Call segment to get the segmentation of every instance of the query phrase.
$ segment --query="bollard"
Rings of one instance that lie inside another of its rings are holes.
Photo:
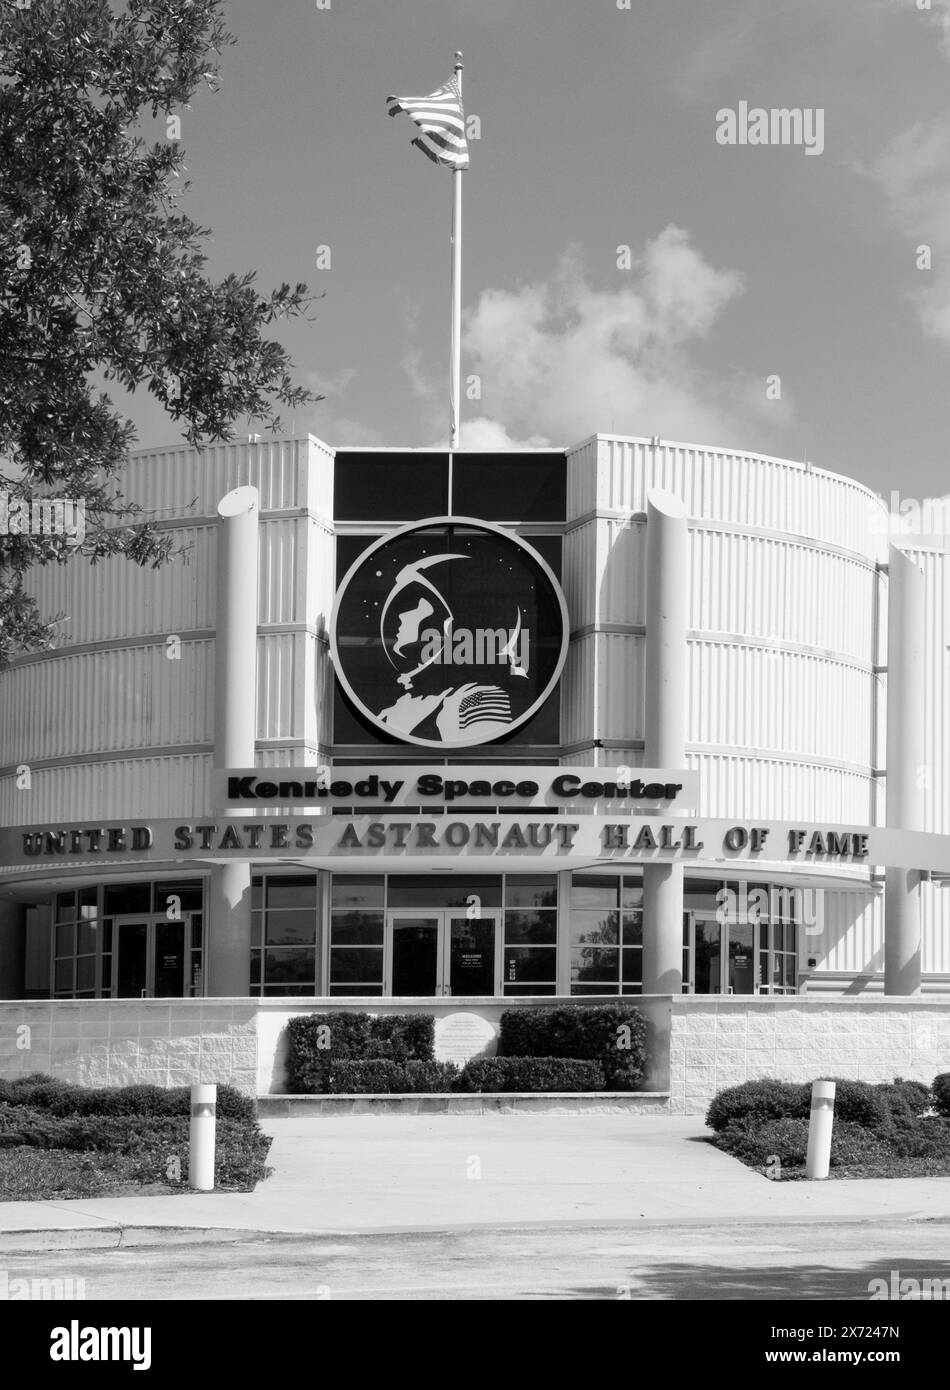
[[[191,1086],[190,1098],[191,1102],[189,1161],[188,1183],[190,1188],[199,1191],[214,1191],[216,1109],[216,1084],[197,1084]]]
[[[831,1142],[834,1118],[834,1104],[836,1085],[834,1081],[818,1080],[813,1083],[812,1092],[806,1161],[806,1179],[827,1179],[829,1171]]]

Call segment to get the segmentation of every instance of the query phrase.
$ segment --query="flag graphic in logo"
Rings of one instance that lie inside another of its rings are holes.
[[[469,160],[461,95],[457,79],[453,78],[427,97],[388,97],[388,115],[393,116],[403,113],[409,116],[423,133],[411,142],[436,163],[455,169],[468,169]]]

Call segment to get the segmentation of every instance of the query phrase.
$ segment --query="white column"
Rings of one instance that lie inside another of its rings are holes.
[[[215,685],[215,765],[218,769],[255,766],[259,547],[259,501],[257,488],[247,486],[230,491],[219,503]],[[250,985],[251,913],[250,863],[232,862],[216,865],[211,873],[207,954],[208,993],[217,997],[248,997]]]
[[[923,573],[897,547],[890,546],[888,570],[887,715],[886,734],[886,827],[916,831],[924,828],[922,775],[926,759],[924,732],[925,651],[925,590]],[[885,880],[885,995],[916,996],[921,991],[920,922],[920,871],[887,866]]]
[[[645,766],[676,769],[685,766],[686,700],[686,637],[688,610],[688,538],[685,507],[681,500],[661,490],[650,490],[647,500],[647,606],[645,720]],[[679,864],[644,865],[644,915],[643,994],[681,994],[682,986],[683,869]]]

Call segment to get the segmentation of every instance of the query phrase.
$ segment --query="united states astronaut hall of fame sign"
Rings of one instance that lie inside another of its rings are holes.
[[[356,708],[381,732],[420,747],[452,750],[488,743],[511,733],[529,721],[557,686],[567,654],[569,623],[563,592],[546,562],[525,540],[499,526],[468,517],[433,517],[402,528],[371,544],[349,569],[338,590],[330,625],[330,643],[337,678]]]

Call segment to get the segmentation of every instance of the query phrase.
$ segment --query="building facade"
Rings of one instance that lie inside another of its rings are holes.
[[[570,449],[502,452],[331,449],[315,438],[134,455],[124,490],[176,539],[175,558],[155,571],[118,559],[35,570],[28,583],[45,613],[65,615],[55,651],[18,658],[0,677],[0,999],[299,997],[314,999],[605,997],[646,993],[825,995],[881,992],[885,986],[885,915],[911,991],[950,994],[949,781],[947,766],[948,552],[908,536],[894,550],[884,503],[861,483],[795,462],[651,440],[596,436]],[[248,487],[253,524],[246,531],[222,500]],[[906,566],[899,618],[887,608],[896,565]],[[439,610],[451,566],[455,609]],[[674,549],[649,549],[668,524]]]

